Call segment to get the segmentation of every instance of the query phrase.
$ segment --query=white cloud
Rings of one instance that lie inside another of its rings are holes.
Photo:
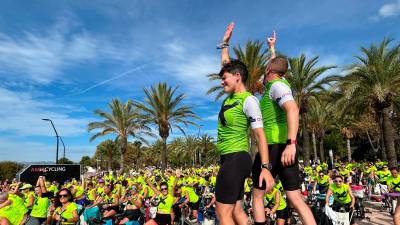
[[[383,5],[379,10],[379,15],[382,17],[387,17],[394,16],[400,14],[400,0],[397,0],[396,2]]]
[[[59,104],[51,101],[37,100],[29,93],[12,91],[8,89],[0,87],[0,105],[2,105],[2,110],[0,110],[0,118],[2,118],[2,124],[0,127],[0,131],[9,134],[14,134],[24,136],[54,136],[54,134],[50,124],[46,124],[46,122],[41,120],[43,118],[48,118],[52,119],[61,136],[73,136],[80,135],[86,132],[87,125],[90,120],[86,118],[74,118],[65,113],[68,112],[81,111],[82,109],[60,103]]]
[[[205,96],[208,89],[214,85],[214,84],[209,81],[206,75],[217,72],[219,69],[219,58],[215,55],[207,54],[195,49],[186,43],[182,41],[178,42],[176,41],[172,41],[163,46],[166,56],[166,60],[162,63],[162,67],[173,76],[185,84],[185,88],[186,88],[192,91],[188,95]]]
[[[0,33],[0,76],[10,80],[17,80],[26,79],[41,84],[48,84],[56,80],[64,80],[62,74],[64,70],[80,63],[92,62],[98,59],[127,60],[137,57],[139,53],[134,49],[119,48],[112,44],[106,40],[83,31],[76,33],[69,32],[68,24],[60,23],[57,24],[46,32],[42,33],[25,32],[21,37],[15,37]],[[14,76],[9,76],[10,71]]]
[[[216,113],[213,115],[202,118],[203,121],[218,121],[218,113]]]

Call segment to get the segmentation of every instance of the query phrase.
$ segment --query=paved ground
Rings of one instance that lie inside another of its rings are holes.
[[[388,225],[393,224],[392,216],[387,212],[381,212],[380,209],[381,203],[379,202],[371,202],[367,201],[369,202],[365,202],[367,211],[366,215],[370,220],[365,219],[361,221],[359,221],[355,220],[358,225]]]

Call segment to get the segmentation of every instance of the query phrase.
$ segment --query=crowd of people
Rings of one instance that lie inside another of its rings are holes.
[[[220,165],[205,168],[169,169],[163,174],[157,169],[144,168],[132,174],[123,174],[117,175],[109,173],[68,181],[63,184],[47,181],[44,176],[38,178],[36,185],[5,181],[1,183],[0,204],[0,225],[73,224],[77,223],[100,224],[106,223],[123,224],[171,225],[187,220],[192,223],[209,219],[222,225],[246,225],[250,223],[262,225],[273,219],[278,225],[294,224],[296,219],[292,217],[294,210],[304,225],[316,225],[316,218],[306,201],[315,193],[322,194],[325,206],[331,206],[334,211],[339,211],[343,208],[351,213],[355,209],[356,199],[351,186],[358,186],[367,191],[369,197],[376,186],[383,192],[398,192],[400,184],[396,168],[388,168],[385,162],[368,163],[355,162],[331,164],[324,163],[302,168],[299,162],[296,147],[299,122],[299,109],[292,93],[289,82],[285,79],[288,69],[288,59],[275,53],[276,32],[267,39],[271,57],[260,80],[264,88],[262,97],[260,101],[248,91],[249,73],[245,63],[229,57],[229,42],[233,32],[234,24],[230,23],[218,48],[221,49],[221,85],[227,95],[222,104],[218,117],[218,127],[217,150],[220,156]],[[250,144],[250,129],[258,150],[253,161],[249,153]],[[400,211],[398,206],[394,218],[395,225],[400,225]]]
[[[27,224],[31,225],[46,224],[74,224],[85,222],[89,224],[101,224],[108,219],[118,224],[125,224],[131,221],[153,225],[179,224],[182,218],[194,223],[209,218],[219,222],[215,214],[216,198],[215,194],[217,177],[220,167],[216,166],[182,169],[167,169],[163,175],[157,168],[146,168],[140,171],[127,174],[116,175],[116,173],[106,172],[90,177],[83,177],[79,180],[71,179],[62,184],[49,181],[44,177],[39,177],[35,185],[15,181],[1,181],[0,190],[0,225],[16,225]],[[400,192],[400,178],[396,167],[388,169],[385,162],[358,162],[342,163],[338,162],[333,168],[328,168],[328,164],[324,163],[300,168],[303,190],[302,202],[306,202],[310,195],[315,193],[326,194],[326,205],[336,208],[354,209],[355,199],[351,187],[361,185],[365,187],[369,185],[372,187],[379,184],[386,186],[389,193]],[[291,218],[291,207],[280,180],[276,179],[273,187],[263,194],[263,212],[266,218],[273,219],[280,225],[286,224]],[[244,181],[241,206],[246,215],[254,215],[253,205],[254,201],[253,195],[254,187],[253,179],[249,176]],[[100,216],[92,220],[83,216],[84,210],[95,212]],[[156,213],[152,212],[151,208],[156,209]],[[330,202],[331,195],[335,201]]]

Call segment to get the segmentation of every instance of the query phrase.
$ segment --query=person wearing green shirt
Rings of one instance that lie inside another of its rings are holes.
[[[50,197],[51,197],[47,192],[44,181],[44,177],[40,176],[37,181],[36,185],[35,192],[37,196],[31,212],[30,215],[35,218],[38,219],[41,224],[47,219],[47,210],[50,204],[49,196]]]
[[[279,176],[282,183],[283,188],[288,199],[299,214],[304,225],[316,225],[315,220],[310,209],[302,199],[299,189],[300,183],[298,153],[296,149],[299,120],[299,109],[295,100],[289,82],[284,78],[288,71],[288,60],[282,56],[276,56],[271,59],[265,68],[263,82],[265,88],[263,97],[260,102],[265,134],[268,145],[270,165],[263,165],[263,162],[260,163],[257,155],[253,164],[253,173],[257,174],[257,170],[260,170],[260,165],[269,169],[273,177]],[[274,35],[271,42],[268,38],[268,43],[271,50],[275,43],[276,35]],[[258,181],[254,179],[254,186],[258,187]]]
[[[242,207],[242,201],[244,194],[244,182],[246,177],[249,176],[252,168],[252,160],[249,154],[249,135],[248,131],[251,129],[257,142],[261,164],[269,164],[267,146],[258,99],[246,90],[246,85],[248,74],[247,66],[242,62],[238,60],[230,60],[228,47],[234,25],[232,22],[228,27],[223,38],[223,41],[220,47],[222,50],[221,54],[222,68],[219,74],[224,92],[228,95],[223,102],[218,117],[218,127],[217,150],[220,156],[220,162],[221,166],[217,177],[216,186],[216,213],[219,219],[221,225],[244,224],[248,223],[248,217]],[[257,225],[265,223],[265,215],[263,211],[263,194],[254,198],[253,204],[255,223]],[[266,184],[264,189],[271,190],[274,181],[269,171],[260,167],[260,171],[259,176],[255,175],[260,183],[260,189],[264,181]],[[258,193],[263,193],[262,189]]]
[[[24,195],[24,200],[26,208],[27,207],[29,213],[31,211],[33,206],[36,199],[36,196],[34,191],[32,190],[33,186],[30,184],[24,184],[20,189],[22,194]]]
[[[327,192],[329,184],[330,184],[330,177],[323,172],[325,171],[320,171],[318,175],[315,178],[313,189],[314,193],[316,191],[317,187],[320,194],[325,194]]]
[[[276,188],[272,188],[271,190],[266,193],[265,192],[264,198],[265,196],[265,213],[269,216],[276,214],[276,219],[277,217],[276,224],[279,225],[284,225],[289,216],[289,213],[287,208],[287,204],[281,192]]]
[[[59,222],[63,225],[70,225],[74,224],[79,221],[77,220],[79,219],[78,214],[78,208],[77,204],[73,202],[73,195],[69,189],[63,188],[58,192],[58,193],[56,197],[57,198],[56,202],[57,202],[55,206],[51,206],[50,209],[50,214],[52,214],[52,220],[55,221]]]
[[[157,213],[155,218],[150,220],[145,223],[145,225],[171,225],[173,222],[172,213],[172,209],[174,202],[174,197],[170,194],[169,193],[168,188],[168,184],[165,182],[161,182],[160,185],[160,189],[158,190],[153,184],[150,180],[146,179],[146,181],[149,187],[153,190],[157,197],[158,197],[159,201],[157,208]]]
[[[334,183],[330,185],[326,195],[325,201],[325,205],[329,207],[329,203],[331,195],[333,195],[334,199],[333,206],[332,204],[332,209],[335,211],[339,211],[342,206],[346,211],[354,210],[355,198],[353,194],[349,185],[344,183],[344,180],[342,176],[338,175],[336,177],[335,175]],[[353,220],[349,223],[354,224]]]
[[[389,170],[387,165],[383,165],[382,170],[377,171],[376,174],[377,178],[379,179],[379,183],[384,184],[382,185],[387,185],[387,181],[391,178],[391,174],[390,170]]]

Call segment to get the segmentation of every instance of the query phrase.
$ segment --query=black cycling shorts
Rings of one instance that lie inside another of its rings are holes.
[[[225,155],[221,155],[220,166],[216,181],[216,189],[215,193],[217,202],[225,204],[235,204],[239,200],[243,199],[244,182],[246,177],[248,177],[251,171],[252,160],[248,152],[243,151],[241,152],[230,153]]]
[[[298,190],[300,185],[300,174],[298,164],[298,152],[296,151],[295,163],[291,166],[287,167],[284,167],[281,162],[281,157],[284,150],[287,144],[274,144],[268,145],[269,153],[269,160],[272,165],[271,174],[275,179],[278,174],[279,179],[282,183],[283,189],[286,191],[291,191]],[[257,154],[254,161],[252,169],[252,173],[253,187],[262,190],[266,188],[265,181],[260,189],[259,185],[259,177],[261,170],[261,160],[259,154]]]
[[[279,219],[287,220],[289,217],[289,212],[287,207],[281,210],[277,210],[276,213],[276,218]]]
[[[190,209],[194,210],[198,210],[200,205],[200,198],[197,202],[193,203],[189,202],[188,205]]]
[[[171,223],[171,215],[169,214],[161,214],[157,213],[155,219],[154,217],[154,221],[158,224],[156,225],[170,225]]]
[[[125,216],[131,221],[138,221],[141,215],[141,210],[139,209],[129,209],[125,210]]]

